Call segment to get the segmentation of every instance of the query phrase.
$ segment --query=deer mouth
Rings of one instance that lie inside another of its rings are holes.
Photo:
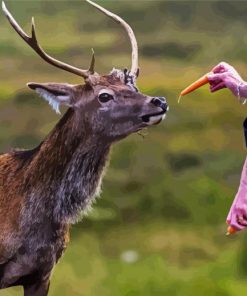
[[[142,121],[146,124],[149,125],[153,125],[158,124],[163,120],[164,120],[166,116],[166,111],[168,110],[162,110],[161,112],[148,114],[141,116]]]

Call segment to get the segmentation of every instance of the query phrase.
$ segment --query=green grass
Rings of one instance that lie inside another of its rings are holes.
[[[207,227],[199,227],[195,230],[180,224],[168,224],[161,220],[142,223],[142,225],[132,224],[130,228],[114,227],[103,234],[98,231],[89,231],[81,227],[75,226],[72,232],[72,242],[62,261],[56,267],[52,281],[50,295],[83,295],[88,296],[107,295],[193,295],[199,292],[203,295],[240,295],[234,289],[244,290],[245,285],[244,281],[238,278],[237,255],[239,248],[239,240],[229,240],[222,235],[223,227],[213,230]],[[138,255],[137,261],[130,263],[124,261],[120,256],[128,250],[134,250]],[[12,293],[8,294],[8,290],[0,292],[0,295],[18,295],[19,289],[12,289]]]

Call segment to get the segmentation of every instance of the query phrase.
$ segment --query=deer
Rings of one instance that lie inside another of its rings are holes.
[[[14,149],[0,155],[0,289],[16,286],[22,286],[24,290],[24,296],[44,296],[48,295],[51,274],[55,266],[64,253],[69,243],[70,226],[75,223],[91,208],[92,204],[99,195],[102,181],[109,158],[110,151],[113,145],[131,134],[139,132],[144,128],[158,124],[164,119],[168,110],[168,105],[164,97],[153,97],[141,93],[137,87],[136,82],[139,74],[138,57],[138,47],[135,35],[130,25],[117,15],[90,0],[85,0],[90,4],[122,26],[128,35],[132,50],[131,68],[122,70],[113,68],[109,74],[101,75],[95,71],[95,56],[93,51],[89,68],[85,70],[62,62],[48,55],[39,44],[36,33],[34,20],[32,17],[31,36],[27,35],[16,21],[2,1],[2,9],[10,24],[20,37],[36,52],[38,56],[49,64],[84,79],[83,84],[53,83],[39,83],[33,82],[26,84],[30,89],[35,91],[50,104],[53,109],[59,114],[61,104],[67,109],[62,117],[51,131],[38,146],[30,150]]]

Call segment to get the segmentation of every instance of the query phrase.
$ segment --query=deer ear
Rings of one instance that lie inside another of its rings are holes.
[[[74,104],[72,103],[73,97],[73,86],[68,84],[48,83],[41,84],[37,83],[28,83],[27,86],[32,89],[34,90],[48,102],[55,111],[55,112],[60,114],[60,109],[59,111],[60,104],[62,104],[70,107]]]

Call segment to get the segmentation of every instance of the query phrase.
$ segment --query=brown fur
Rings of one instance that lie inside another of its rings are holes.
[[[29,37],[15,21],[3,2],[2,8],[11,25],[24,41],[29,45],[47,62],[59,68],[83,77],[86,85],[74,85],[58,83],[28,83],[29,87],[34,90],[47,101],[58,114],[61,104],[68,106],[68,110],[52,131],[40,145],[32,150],[22,151],[14,151],[0,155],[0,289],[13,286],[20,285],[24,287],[24,296],[44,296],[48,294],[51,272],[65,250],[69,240],[69,226],[74,223],[88,210],[99,193],[102,179],[112,144],[145,127],[161,122],[167,110],[167,105],[164,98],[160,97],[153,98],[140,93],[136,87],[135,81],[139,74],[137,46],[135,38],[129,26],[120,18],[92,2],[87,1],[122,24],[128,33],[132,44],[132,65],[130,71],[113,69],[109,75],[100,76],[94,70],[94,55],[89,70],[82,70],[60,62],[52,58],[43,51],[39,45],[36,37],[34,23],[32,27],[32,33]]]
[[[53,104],[61,103],[71,106],[52,131],[39,146],[31,150],[19,150],[0,155],[0,288],[18,285],[24,286],[25,296],[45,296],[48,292],[50,275],[53,268],[63,253],[69,241],[69,226],[77,220],[81,212],[88,210],[98,193],[104,170],[112,144],[141,129],[146,126],[160,122],[167,107],[163,99],[159,98],[152,98],[139,93],[134,85],[126,85],[119,76],[119,71],[114,74],[103,76],[94,75],[88,78],[84,86],[52,83],[45,84],[31,83],[29,87],[35,90],[47,99]],[[101,101],[101,93],[108,97],[106,101]]]

